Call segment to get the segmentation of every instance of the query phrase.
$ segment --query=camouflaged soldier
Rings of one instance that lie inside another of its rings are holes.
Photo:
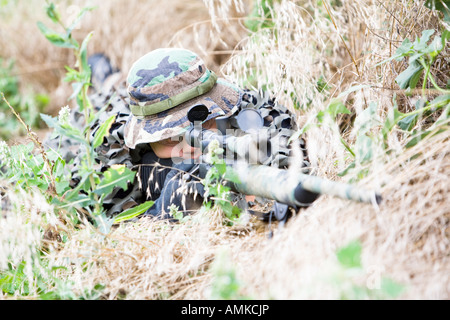
[[[184,175],[195,170],[194,158],[200,155],[181,138],[190,123],[186,115],[190,107],[197,104],[203,104],[208,107],[210,113],[202,127],[213,128],[215,124],[214,118],[230,114],[234,107],[240,104],[243,93],[236,87],[215,75],[196,54],[184,49],[157,49],[143,56],[134,63],[128,74],[127,81],[127,90],[130,100],[129,106],[131,114],[124,128],[124,140],[127,147],[133,149],[141,145],[149,145],[151,149],[143,155],[139,168],[139,179],[147,200],[156,200],[147,213],[156,216],[162,216],[169,211],[169,206],[174,205],[184,212],[197,209],[203,200],[203,186],[194,175]],[[185,161],[175,161],[181,158]]]
[[[275,133],[289,139],[295,127],[291,116],[285,107],[275,105],[274,101],[243,90],[223,79],[217,77],[215,73],[207,68],[201,58],[193,52],[183,49],[159,49],[146,54],[134,63],[127,76],[127,90],[130,100],[131,114],[124,128],[124,138],[126,146],[131,149],[144,145],[149,145],[151,149],[142,158],[139,168],[139,178],[147,199],[156,200],[155,205],[146,213],[157,216],[162,216],[169,211],[169,207],[174,203],[180,210],[187,211],[197,208],[202,203],[203,187],[199,180],[182,178],[192,178],[185,172],[196,172],[195,159],[201,154],[183,140],[183,136],[190,123],[187,116],[188,111],[193,105],[202,104],[208,108],[209,114],[202,126],[207,129],[215,129],[215,117],[231,115],[237,113],[243,108],[251,107],[259,109],[267,127],[272,127]],[[266,164],[276,161],[279,166],[287,165],[289,150],[285,147],[276,150]]]
[[[95,56],[91,64],[96,92],[89,97],[99,114],[98,119],[91,127],[92,137],[104,121],[112,115],[116,115],[116,119],[103,143],[96,149],[98,156],[96,160],[102,172],[115,164],[124,164],[133,169],[137,169],[136,179],[125,192],[118,186],[104,199],[103,204],[108,216],[113,216],[128,208],[153,199],[155,203],[145,214],[165,218],[171,204],[186,212],[197,209],[203,201],[203,187],[197,175],[195,160],[199,153],[185,143],[182,139],[183,132],[190,124],[187,117],[187,113],[190,107],[197,104],[204,104],[211,112],[202,127],[209,129],[215,128],[215,117],[238,114],[244,108],[256,108],[264,120],[264,126],[279,137],[288,139],[296,129],[292,116],[286,108],[264,93],[244,90],[216,76],[195,53],[182,49],[158,49],[143,56],[134,63],[128,74],[126,81],[120,81],[117,72],[108,66],[108,61],[103,56]],[[46,143],[60,151],[67,162],[74,158],[72,173],[72,186],[76,185],[80,179],[77,175],[78,157],[76,143],[65,136],[59,149],[60,138],[56,137]],[[287,165],[290,150],[285,146],[277,146],[263,164],[282,167]],[[71,114],[71,123],[83,130],[83,114],[74,109]],[[307,160],[304,141],[300,139],[303,150],[304,159]]]

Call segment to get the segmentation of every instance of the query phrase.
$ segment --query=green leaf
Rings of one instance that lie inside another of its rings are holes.
[[[414,146],[422,140],[432,132],[430,131],[426,131],[422,132],[414,131],[412,136],[411,140],[409,140],[405,147],[406,149],[410,148]]]
[[[60,16],[58,12],[57,12],[54,4],[52,3],[50,3],[46,8],[46,12],[48,17],[55,23],[58,23],[60,20]]]
[[[80,82],[82,77],[81,78],[80,72],[67,66],[65,66],[66,72],[67,70],[66,75],[64,79],[65,82],[74,82],[72,81]]]
[[[409,88],[413,89],[415,88],[420,77],[423,71],[423,66],[419,63],[417,61],[413,61],[408,67],[406,70],[405,70],[400,74],[399,74],[395,80],[401,89],[405,89]]]
[[[399,284],[388,278],[382,278],[381,283],[381,291],[385,294],[389,296],[391,298],[395,298],[397,297],[403,292],[405,288],[403,285]]]
[[[63,180],[61,181],[56,181],[55,185],[56,191],[58,195],[61,195],[68,190],[69,190],[70,186],[70,184],[68,180]]]
[[[224,177],[225,180],[238,184],[241,183],[239,176],[235,170],[230,166],[227,166],[226,171]]]
[[[132,208],[126,210],[118,215],[114,218],[114,223],[117,223],[131,219],[137,216],[146,212],[154,203],[154,201],[148,201],[144,203]]]
[[[345,105],[341,100],[337,99],[333,99],[330,103],[326,110],[326,112],[330,115],[332,119],[335,119],[338,113],[339,114],[351,114],[351,112],[347,109]]]
[[[448,106],[446,105],[450,104],[450,94],[445,94],[437,97],[432,101],[430,102],[430,106],[434,106],[435,108],[438,106]]]
[[[339,173],[338,174],[339,177],[342,177],[346,175],[353,169],[356,167],[356,162],[354,161],[343,171]]]
[[[414,43],[413,44],[414,49],[418,52],[422,52],[428,48],[428,41],[429,41],[431,36],[435,33],[435,30],[433,29],[428,29],[430,30],[426,30],[422,31],[421,37],[416,39]]]
[[[38,22],[37,25],[41,32],[52,44],[57,46],[60,47],[67,48],[78,49],[78,47],[75,43],[70,41],[65,35],[62,35],[50,29],[40,22]]]
[[[441,52],[444,47],[443,41],[442,41],[441,37],[437,36],[433,39],[433,40],[431,44],[423,52],[429,54],[432,58],[433,59]]]
[[[336,254],[337,258],[341,265],[347,268],[360,268],[361,266],[361,255],[362,247],[359,241],[358,240],[354,241],[353,241],[346,246],[338,250]]]
[[[118,186],[125,190],[128,188],[128,183],[133,182],[136,172],[129,169],[124,165],[112,165],[108,170],[103,173],[103,178],[97,188],[94,192],[99,195],[103,194],[107,194],[111,193],[114,188]]]
[[[371,160],[373,156],[373,143],[372,139],[364,134],[359,134],[356,140],[355,146],[357,158],[360,163],[363,163]]]
[[[382,133],[385,140],[387,140],[387,136],[398,122],[406,115],[398,111],[397,107],[395,107],[389,109],[384,125],[382,129]]]
[[[408,38],[405,38],[399,48],[397,48],[397,49],[394,56],[392,57],[394,58],[398,61],[402,61],[400,60],[405,56],[407,56],[414,51],[413,50],[412,51],[413,45],[411,42]]]
[[[93,35],[93,32],[90,32],[85,38],[82,43],[80,50],[81,60],[82,64],[82,68],[86,73],[89,69],[90,72],[90,67],[88,63],[87,52],[87,46],[89,42]]]
[[[102,144],[105,136],[109,134],[109,131],[116,118],[116,115],[112,115],[99,127],[95,134],[93,142],[93,148],[96,148]]]
[[[398,122],[398,126],[403,130],[407,131],[411,131],[413,129],[417,122],[419,115],[420,114],[416,113],[411,115],[405,114],[403,118]],[[420,99],[416,102],[415,106],[416,110],[419,110],[424,108],[425,104],[425,100]]]
[[[418,116],[418,114],[414,114],[414,115],[407,116],[398,122],[398,126],[403,130],[407,131],[411,131],[413,129],[417,122]]]
[[[223,177],[226,171],[227,167],[225,163],[217,163],[213,165],[216,167],[216,168],[221,178],[222,177]]]
[[[54,128],[56,132],[63,136],[65,136],[73,139],[85,145],[86,145],[86,142],[82,133],[76,128],[72,126],[66,126],[64,127],[58,122],[57,117],[52,117],[48,115],[44,114],[40,114],[42,120],[46,123],[48,127],[53,128]]]
[[[361,113],[356,116],[354,123],[354,130],[359,134],[363,134],[369,131],[374,126],[379,124],[379,119],[376,114],[377,110],[377,104],[373,102],[371,103],[370,103],[368,107],[361,112]]]

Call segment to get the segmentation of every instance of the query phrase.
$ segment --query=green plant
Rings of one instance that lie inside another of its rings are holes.
[[[13,192],[22,190],[26,192],[39,191],[59,215],[63,222],[78,224],[80,214],[88,216],[102,234],[108,234],[113,223],[130,219],[148,209],[154,202],[148,202],[122,212],[115,220],[105,218],[102,202],[116,185],[126,190],[135,177],[135,172],[122,165],[111,166],[108,170],[101,172],[96,168],[94,160],[97,156],[96,149],[108,134],[115,117],[111,117],[97,126],[95,132],[90,132],[91,127],[102,111],[94,112],[86,92],[90,85],[90,68],[87,62],[87,44],[92,34],[88,35],[80,46],[72,37],[70,32],[88,9],[83,9],[76,20],[66,30],[64,34],[58,34],[39,23],[39,28],[52,43],[58,46],[72,49],[77,57],[77,70],[67,67],[66,81],[73,82],[74,91],[70,99],[76,99],[79,109],[83,111],[85,116],[85,126],[82,130],[72,126],[69,120],[70,107],[63,107],[57,117],[41,114],[41,118],[53,131],[53,136],[68,137],[80,143],[80,161],[76,175],[81,180],[75,187],[69,184],[73,177],[70,168],[73,163],[66,163],[55,149],[45,150],[42,144],[18,111],[11,105],[2,92],[2,100],[15,118],[26,131],[32,142],[25,145],[9,146],[4,141],[0,142],[0,177],[11,184]],[[71,282],[66,280],[59,267],[47,267],[41,247],[32,247],[32,268],[28,260],[18,264],[10,262],[7,269],[0,270],[0,288],[5,294],[13,296],[24,296],[38,294],[40,299],[95,299],[99,297],[104,286],[98,285],[81,293],[75,293]],[[47,4],[47,14],[54,22],[63,25],[53,4]],[[10,93],[15,90],[14,81],[7,88]]]
[[[273,28],[274,26],[272,19],[273,13],[274,15],[273,6],[274,0],[257,0],[255,3],[251,12],[247,17],[245,21],[245,26],[252,32],[256,32],[262,29],[267,28]]]
[[[357,240],[351,242],[347,245],[338,249],[336,252],[336,256],[338,263],[338,272],[334,275],[333,280],[334,284],[340,289],[340,299],[344,300],[351,299],[393,299],[399,296],[405,289],[404,285],[399,284],[387,277],[381,277],[381,273],[374,276],[380,277],[379,281],[379,287],[371,288],[367,285],[361,285],[355,280],[359,277],[363,277],[366,273],[361,262],[362,247],[361,243]]]
[[[371,87],[367,85],[360,85],[352,87],[331,100],[327,108],[316,113],[316,123],[308,123],[292,138],[296,138],[314,126],[325,126],[341,137],[341,142],[349,153],[351,160],[350,164],[338,175],[345,176],[352,171],[353,175],[352,181],[364,178],[370,171],[371,164],[375,161],[380,161],[380,156],[390,153],[389,138],[395,127],[403,135],[405,148],[409,148],[415,145],[421,140],[431,134],[436,134],[446,130],[448,125],[450,108],[450,91],[438,86],[430,71],[436,58],[446,45],[450,33],[445,32],[440,36],[436,36],[430,43],[430,37],[434,34],[435,30],[424,30],[421,38],[417,38],[412,44],[407,38],[392,57],[378,64],[379,65],[395,59],[399,61],[405,58],[409,58],[409,66],[395,79],[402,89],[410,90],[415,88],[419,80],[423,75],[422,95],[415,105],[415,110],[408,112],[401,112],[398,107],[396,95],[393,96],[393,106],[388,109],[384,117],[380,114],[379,105],[374,101],[368,102],[368,107],[355,116],[352,124],[353,130],[356,134],[355,142],[351,145],[341,136],[336,117],[340,114],[352,114],[342,101],[348,94]],[[429,80],[438,96],[429,101],[425,91]],[[427,126],[417,126],[420,120],[429,119]]]
[[[92,289],[87,289],[82,293],[76,293],[73,287],[73,281],[65,281],[55,274],[58,270],[67,271],[66,267],[49,267],[44,265],[44,261],[39,258],[31,268],[32,274],[31,278],[26,270],[27,264],[24,260],[17,265],[8,264],[8,269],[0,273],[0,290],[4,293],[13,296],[18,295],[24,297],[34,294],[33,287],[35,287],[35,292],[41,300],[94,300],[100,297],[105,286],[101,284],[96,284]]]
[[[132,208],[128,209],[117,215],[114,219],[114,223],[118,223],[124,221],[132,219],[145,212],[154,204],[154,201],[148,201],[144,203]]]
[[[0,58],[0,92],[3,92],[10,102],[22,116],[27,124],[28,124],[33,128],[41,128],[42,124],[39,115],[49,103],[49,96],[42,94],[24,93],[19,90],[19,78],[14,75],[14,62],[12,59],[6,60]],[[19,122],[10,111],[8,105],[2,100],[0,100],[0,121],[3,124],[0,129],[0,138],[7,140],[12,137],[26,133]]]
[[[422,87],[422,90],[426,88],[428,80],[430,81],[435,89],[442,93],[449,93],[449,92],[439,87],[430,72],[430,70],[437,57],[445,46],[448,39],[450,39],[450,31],[447,30],[443,31],[442,36],[435,36],[430,44],[429,42],[431,37],[436,31],[432,29],[423,31],[421,37],[416,39],[413,43],[407,38],[405,39],[392,57],[382,62],[383,63],[394,59],[398,61],[408,58],[408,68],[398,75],[396,81],[401,89],[414,89],[425,71]]]
[[[104,172],[100,172],[95,169],[96,149],[102,143],[115,119],[115,115],[110,117],[93,132],[90,130],[107,105],[96,113],[88,96],[88,91],[90,85],[91,70],[87,60],[87,47],[93,33],[89,33],[84,39],[81,44],[73,38],[72,31],[82,19],[86,13],[94,9],[93,7],[84,7],[75,19],[69,26],[65,25],[56,9],[54,3],[47,3],[46,11],[49,18],[56,24],[62,27],[65,32],[59,33],[47,27],[43,23],[38,22],[39,29],[50,42],[59,47],[72,49],[76,58],[76,68],[65,67],[67,71],[65,81],[72,82],[73,92],[69,99],[76,99],[80,111],[84,112],[85,128],[81,130],[71,125],[68,120],[68,110],[61,112],[59,118],[53,117],[43,114],[41,116],[48,126],[54,129],[54,135],[65,136],[79,142],[82,149],[79,170],[80,181],[76,188],[64,191],[64,203],[59,203],[64,207],[82,207],[92,216],[97,217],[102,216],[104,212],[102,205],[104,198],[112,191],[115,186],[119,186],[126,190],[135,177],[135,172],[122,165],[112,166]],[[125,216],[132,213],[128,212]]]
[[[218,140],[213,140],[208,147],[207,161],[211,166],[202,182],[205,187],[205,197],[204,207],[207,209],[211,209],[218,206],[224,212],[226,217],[231,221],[233,221],[239,218],[241,213],[240,209],[232,204],[231,197],[231,188],[224,183],[227,181],[238,183],[239,182],[239,178],[230,166],[227,166],[221,155],[223,155],[224,151],[220,146]]]
[[[217,300],[238,300],[251,299],[240,292],[244,284],[237,277],[235,268],[231,265],[230,260],[229,254],[224,250],[216,254],[216,258],[211,267],[211,271],[213,278],[211,285],[210,299]]]

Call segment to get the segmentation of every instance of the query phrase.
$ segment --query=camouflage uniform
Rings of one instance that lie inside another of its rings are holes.
[[[276,135],[282,136],[287,140],[296,128],[292,116],[286,108],[264,94],[241,89],[223,79],[217,77],[196,54],[184,49],[158,49],[147,54],[134,63],[128,75],[126,84],[122,83],[100,91],[91,96],[91,100],[96,109],[100,110],[108,103],[108,107],[91,129],[93,135],[102,122],[115,113],[117,118],[103,144],[98,147],[98,161],[102,171],[114,164],[125,164],[129,167],[138,170],[136,181],[125,191],[117,187],[104,201],[105,208],[110,216],[147,200],[156,200],[155,205],[146,213],[162,217],[172,202],[184,211],[194,209],[202,202],[203,188],[200,182],[187,173],[192,173],[198,168],[193,164],[185,163],[176,165],[169,159],[158,159],[148,144],[182,134],[189,125],[186,113],[192,105],[203,104],[209,109],[210,114],[206,120],[237,113],[244,108],[254,108],[259,110],[264,120],[264,126]],[[270,165],[286,166],[290,150],[285,146],[277,146],[265,164]],[[71,153],[69,148],[63,148],[66,152],[66,159],[75,157],[74,179],[73,184],[77,184],[76,171],[76,154]],[[79,112],[74,111],[71,118],[75,125],[80,125],[84,118]],[[300,144],[304,152],[306,166],[306,150],[303,139]]]

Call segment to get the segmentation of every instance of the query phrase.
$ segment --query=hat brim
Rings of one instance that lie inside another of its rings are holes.
[[[239,89],[222,79],[219,79],[212,89],[206,93],[163,112],[157,114],[146,116],[135,116],[131,114],[124,128],[124,135],[125,143],[129,148],[134,149],[138,144],[155,142],[173,137],[182,134],[190,124],[187,114],[191,107],[198,104],[203,104],[209,109],[210,113],[206,120],[212,119],[221,116],[231,115],[235,106],[240,104],[242,95]]]

